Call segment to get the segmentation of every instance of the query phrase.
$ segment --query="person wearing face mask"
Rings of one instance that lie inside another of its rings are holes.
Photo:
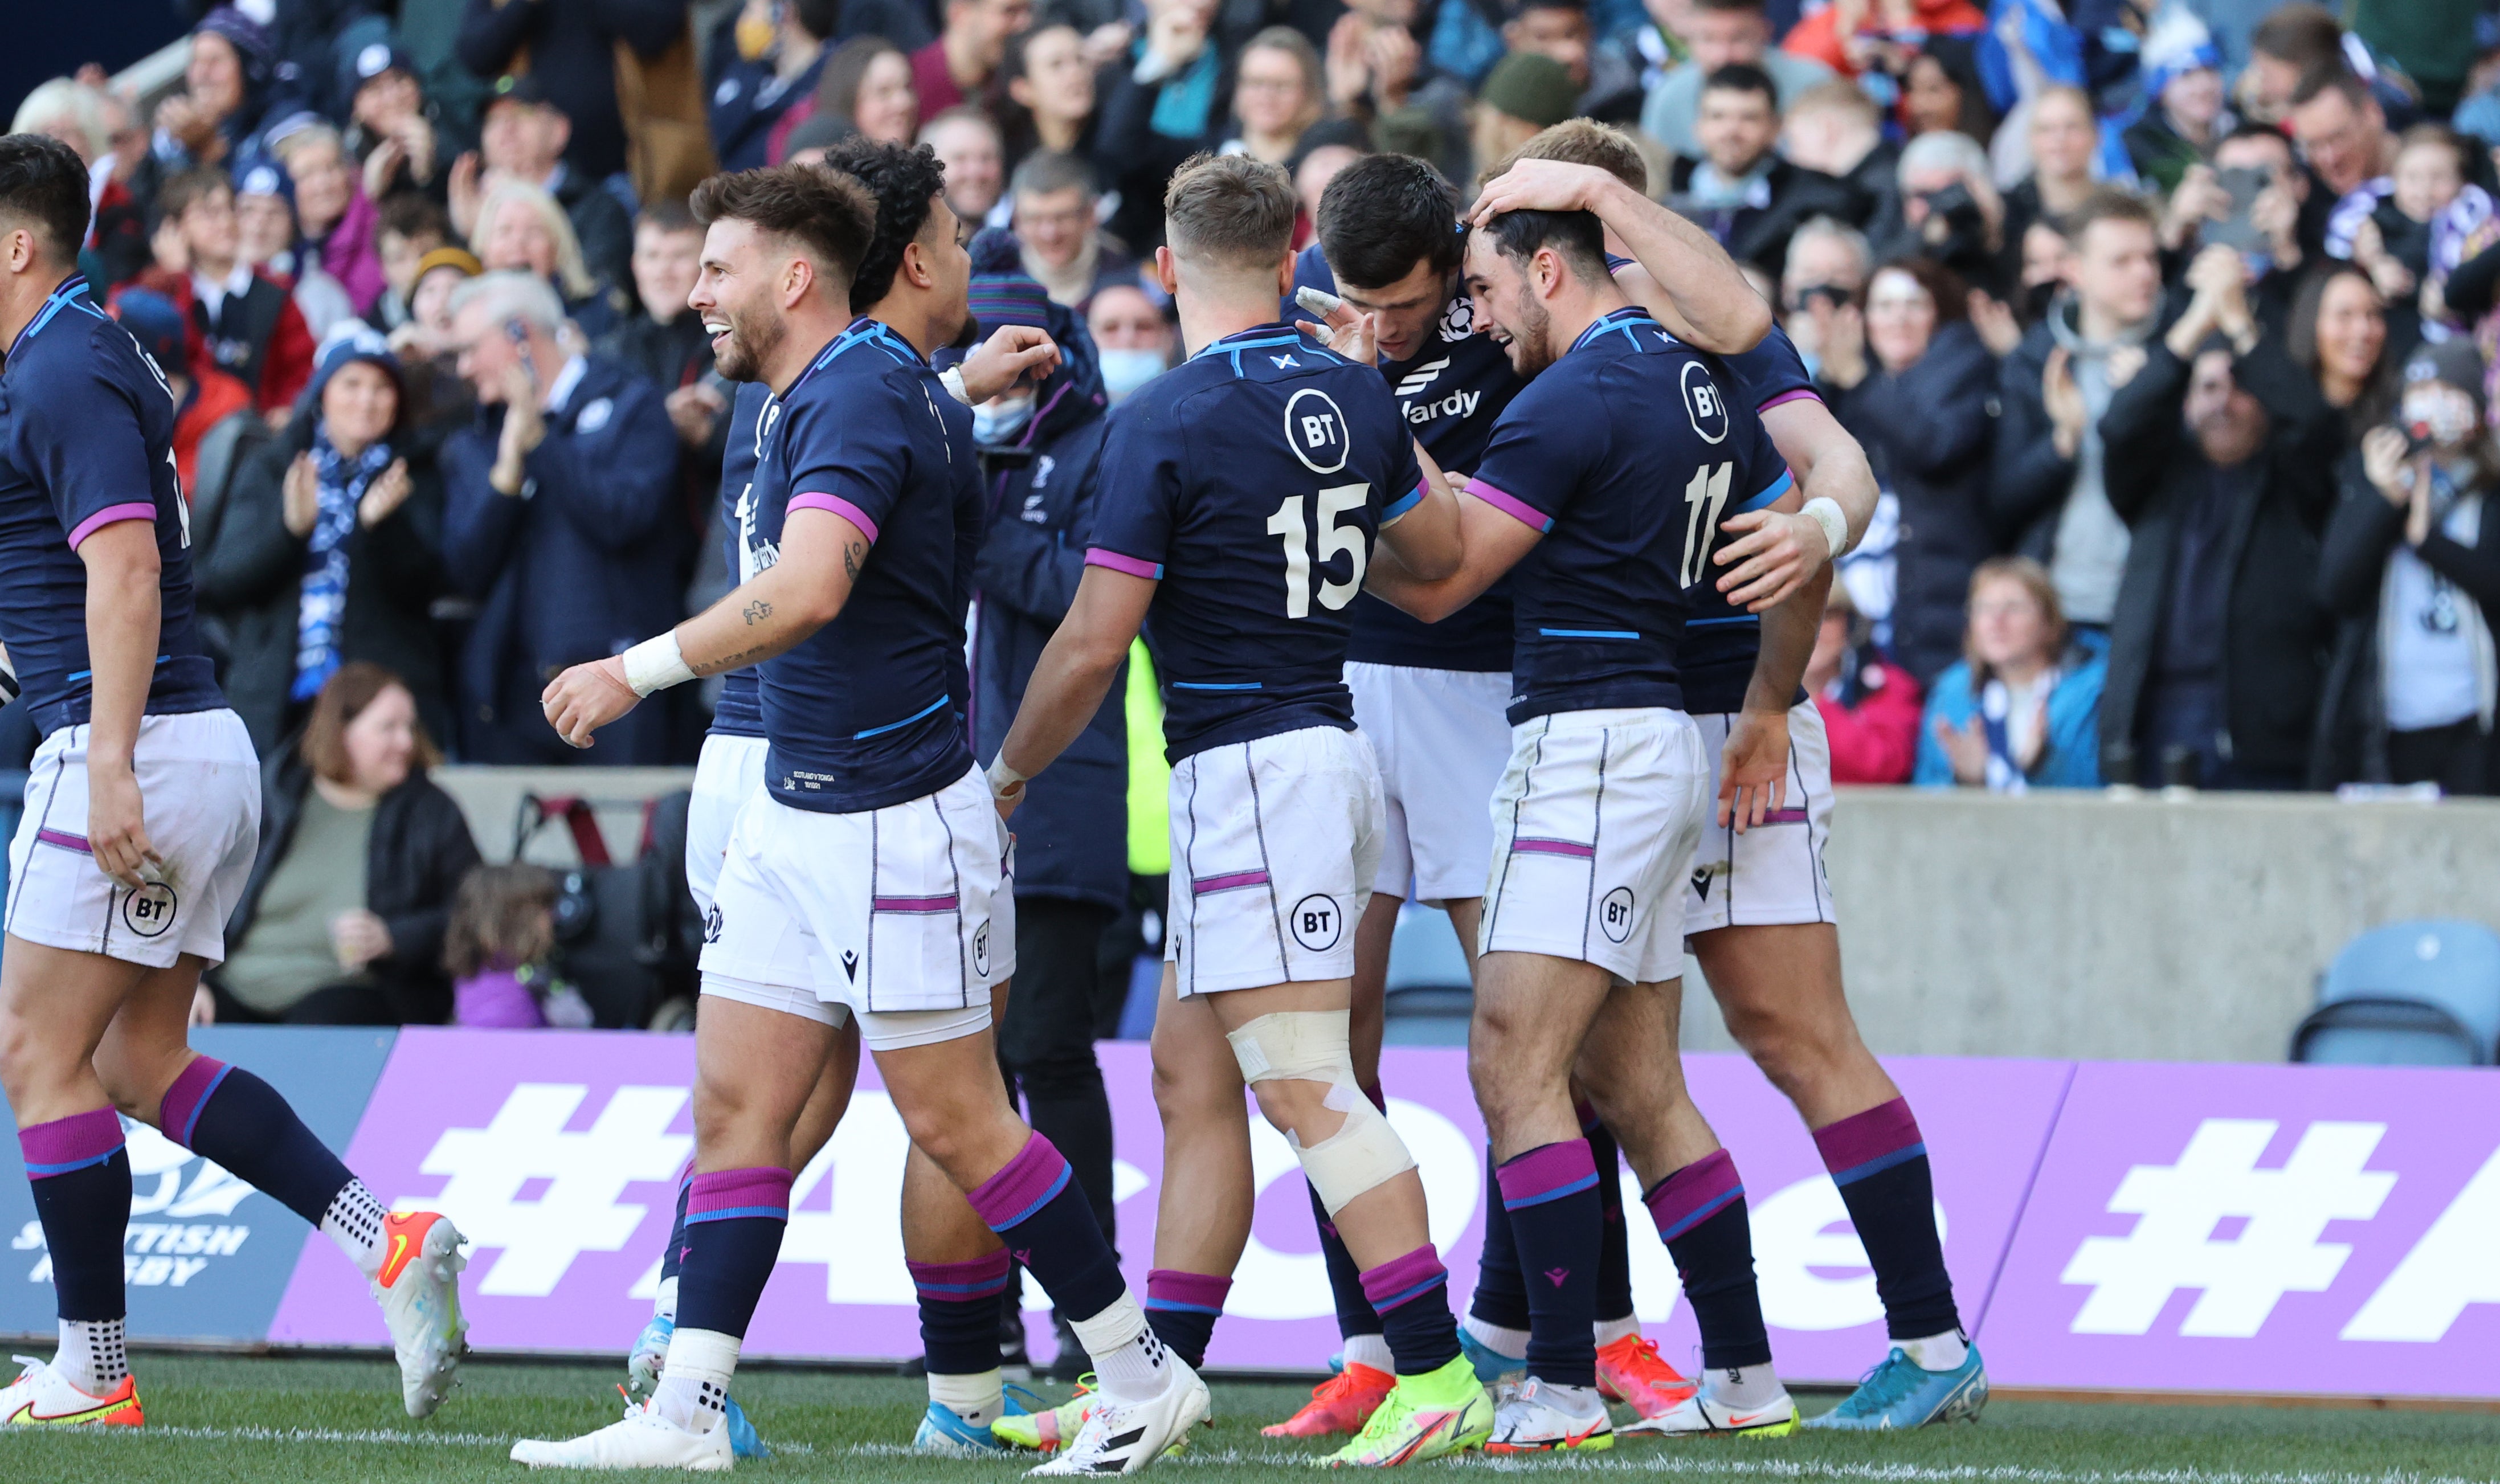
[[[975,563],[972,742],[983,764],[996,757],[1045,645],[1065,618],[1083,574],[1108,404],[1085,323],[1022,270],[1021,246],[1010,232],[993,228],[973,240],[970,306],[984,337],[1006,325],[1041,328],[1061,348],[1057,369],[1038,384],[1018,386],[972,408],[989,508],[986,533]],[[1101,944],[1128,898],[1127,732],[1123,706],[1102,705],[1085,731],[1050,770],[1030,783],[1017,827],[1015,985],[998,1034],[999,1058],[1034,1124],[1065,1153],[1106,1237],[1116,1240],[1110,1108],[1093,1047],[1097,1025],[1116,1019],[1123,981],[1107,986],[1098,967]],[[1059,1353],[1074,1366],[1085,1353],[1062,1320]]]
[[[2318,787],[2352,781],[2438,784],[2448,794],[2492,793],[2495,661],[2489,615],[2500,603],[2500,522],[2486,518],[2487,496],[2500,484],[2500,463],[2486,418],[2484,359],[2469,341],[2453,339],[2418,348],[2406,362],[2394,419],[2367,433],[2344,465],[2342,499],[2326,531],[2320,558],[2319,594],[2342,618],[2311,775]]]
[[[1096,346],[1101,372],[1109,400],[1115,404],[1170,367],[1173,333],[1163,310],[1137,285],[1112,283],[1099,291],[1088,308],[1087,326]]]

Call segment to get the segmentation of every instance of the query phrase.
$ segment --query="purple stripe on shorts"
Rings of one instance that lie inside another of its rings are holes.
[[[1022,1223],[1067,1186],[1070,1176],[1069,1167],[1051,1141],[1036,1131],[1007,1164],[967,1196],[970,1204],[993,1231],[1003,1231]]]
[[[1541,1145],[1499,1165],[1496,1174],[1506,1210],[1543,1203],[1594,1187],[1597,1176],[1593,1155],[1585,1138]]]
[[[1761,824],[1786,824],[1806,823],[1809,818],[1808,810],[1803,808],[1784,808],[1765,811]]]
[[[159,1126],[166,1137],[185,1148],[189,1147],[200,1110],[230,1070],[226,1064],[206,1056],[195,1056],[168,1088],[161,1101]]]
[[[1595,852],[1593,844],[1548,838],[1514,838],[1511,848],[1514,853],[1530,853],[1562,856],[1593,860]]]
[[[1923,1135],[1905,1099],[1897,1098],[1817,1130],[1812,1134],[1826,1168],[1836,1179],[1860,1168],[1923,1144]]]
[[[1431,1291],[1433,1287],[1446,1285],[1447,1271],[1429,1242],[1383,1265],[1363,1271],[1360,1276],[1365,1295],[1376,1312],[1383,1313]]]
[[[157,511],[153,502],[129,502],[104,508],[80,522],[69,534],[67,544],[74,550],[95,531],[111,524],[131,520],[154,521]]]
[[[1012,1266],[1007,1252],[1003,1248],[976,1260],[955,1263],[923,1263],[906,1260],[906,1267],[920,1299],[943,1302],[965,1302],[1004,1292]]]
[[[1158,1308],[1221,1315],[1233,1281],[1230,1277],[1158,1269],[1149,1271],[1144,1305],[1150,1309]]]
[[[795,496],[787,503],[786,511],[791,512],[805,509],[823,510],[855,525],[872,544],[878,538],[878,528],[875,522],[851,502],[825,492],[810,492]]]
[[[46,1178],[102,1163],[125,1145],[118,1115],[110,1106],[21,1129],[18,1134],[22,1157],[29,1178]]]
[[[1730,1154],[1723,1148],[1673,1172],[1643,1198],[1662,1240],[1671,1240],[1743,1194],[1743,1189]]]
[[[37,833],[37,841],[82,853],[92,854],[90,842],[83,837],[66,832],[48,828],[40,828]]]
[[[1192,879],[1193,894],[1201,895],[1240,888],[1267,884],[1270,879],[1269,874],[1265,868]]]
[[[958,895],[950,894],[942,896],[919,897],[872,897],[872,911],[886,913],[916,913],[921,914],[941,913],[956,910],[961,903]]]
[[[1083,564],[1102,567],[1131,576],[1158,581],[1164,575],[1163,565],[1101,547],[1088,547]]]
[[[690,1222],[762,1216],[787,1220],[793,1177],[790,1171],[777,1167],[753,1167],[695,1173],[690,1183],[686,1220]]]
[[[1542,534],[1551,530],[1554,520],[1525,502],[1477,478],[1466,485],[1465,491]]]

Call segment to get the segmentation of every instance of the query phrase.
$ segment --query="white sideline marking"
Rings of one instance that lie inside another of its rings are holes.
[[[520,1437],[468,1433],[402,1432],[382,1429],[344,1430],[247,1426],[230,1428],[172,1426],[149,1424],[138,1428],[89,1427],[60,1429],[49,1435],[112,1436],[135,1440],[168,1437],[204,1440],[227,1440],[370,1445],[406,1445],[510,1449]],[[811,1455],[816,1451],[807,1444],[766,1441],[775,1454]]]

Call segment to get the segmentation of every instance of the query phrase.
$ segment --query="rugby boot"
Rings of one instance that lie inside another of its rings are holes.
[[[1391,1467],[1444,1457],[1482,1445],[1493,1432],[1496,1405],[1464,1355],[1428,1374],[1398,1378],[1388,1396],[1379,1403],[1357,1435],[1325,1462],[1332,1467]]]
[[[80,1389],[46,1362],[32,1357],[14,1356],[23,1369],[19,1376],[0,1393],[0,1428],[61,1426],[143,1426],[145,1419],[132,1375],[124,1375],[108,1395],[94,1396]]]
[[[1359,1434],[1398,1382],[1395,1375],[1356,1362],[1313,1388],[1310,1400],[1290,1418],[1262,1428],[1263,1435],[1277,1437],[1309,1437]]]
[[[1950,1371],[1931,1371],[1920,1367],[1897,1345],[1838,1406],[1803,1424],[1809,1428],[1847,1431],[1903,1430],[1961,1420],[1976,1421],[1990,1395],[1984,1365],[1976,1346],[1970,1346],[1961,1366]]]
[[[1499,1402],[1493,1431],[1483,1445],[1486,1452],[1495,1454],[1563,1451],[1598,1451],[1611,1448],[1615,1440],[1614,1428],[1604,1401],[1595,1387],[1558,1386],[1532,1376],[1522,1381]]]
[[[384,1219],[382,1268],[368,1281],[372,1293],[381,1307],[402,1373],[404,1408],[410,1417],[423,1419],[436,1411],[453,1385],[465,1349],[466,1323],[459,1304],[458,1276],[468,1261],[460,1250],[465,1240],[449,1219],[435,1212],[390,1212]]]

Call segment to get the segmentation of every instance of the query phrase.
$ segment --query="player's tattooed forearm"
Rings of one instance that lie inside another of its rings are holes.
[[[771,616],[773,610],[773,606],[768,602],[758,599],[750,602],[742,611],[745,622],[751,626]]]
[[[846,576],[854,584],[859,577],[866,549],[865,543],[853,542],[845,544],[843,552],[843,562]]]

